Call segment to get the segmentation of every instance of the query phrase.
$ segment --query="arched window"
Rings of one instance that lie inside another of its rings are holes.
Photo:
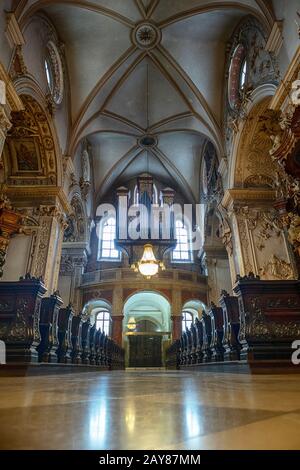
[[[182,314],[183,319],[182,320],[182,331],[184,332],[187,328],[191,329],[190,328],[193,323],[193,317],[192,313],[191,313],[187,311],[183,311]]]
[[[103,221],[102,226],[102,230],[100,230],[100,234],[99,247],[100,247],[99,254],[99,259],[116,259],[116,260],[120,259],[120,252],[115,248],[114,241],[116,237],[116,221],[115,217],[109,217],[108,219]]]
[[[47,56],[44,63],[46,76],[48,85],[51,93],[53,92],[53,73],[51,67],[51,65]]]
[[[99,311],[96,315],[96,330],[101,329],[102,333],[103,331],[108,337],[110,333],[110,329],[111,319],[110,314],[108,311],[102,310],[104,311]]]
[[[245,87],[246,83],[247,71],[247,62],[246,58],[245,58],[242,64],[240,74],[240,90],[243,91]]]
[[[177,245],[173,251],[173,255],[172,257],[173,261],[184,261],[188,262],[191,261],[191,252],[189,238],[188,230],[185,224],[181,220],[177,220],[175,226],[175,237],[177,241]]]

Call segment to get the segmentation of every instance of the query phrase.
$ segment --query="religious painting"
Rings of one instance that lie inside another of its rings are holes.
[[[14,173],[35,173],[41,171],[41,161],[40,150],[39,146],[38,137],[24,137],[26,138],[19,139],[13,138],[15,139],[9,141],[9,147],[12,158]]]

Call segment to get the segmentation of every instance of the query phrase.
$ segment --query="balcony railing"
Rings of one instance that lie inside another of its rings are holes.
[[[129,268],[118,268],[116,269],[107,269],[84,273],[82,276],[82,286],[98,284],[98,283],[111,282],[126,280],[143,280],[141,274],[135,272]],[[202,284],[207,282],[207,277],[198,273],[181,269],[173,268],[175,269],[167,269],[164,271],[160,271],[159,274],[154,277],[153,280],[171,281],[172,282],[193,283]]]

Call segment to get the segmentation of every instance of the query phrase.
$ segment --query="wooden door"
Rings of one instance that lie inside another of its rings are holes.
[[[162,337],[157,335],[158,336],[144,335],[137,335],[135,336],[129,336],[129,367],[162,367]]]

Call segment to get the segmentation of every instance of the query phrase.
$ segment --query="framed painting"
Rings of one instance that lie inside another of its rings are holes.
[[[16,175],[21,174],[32,174],[41,173],[42,167],[41,162],[41,158],[39,142],[39,138],[36,136],[29,137],[9,139],[8,143],[10,152],[12,159],[12,174]]]

